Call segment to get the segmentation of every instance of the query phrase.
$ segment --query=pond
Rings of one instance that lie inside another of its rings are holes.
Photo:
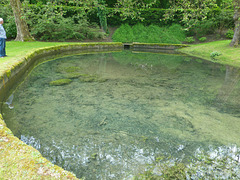
[[[75,173],[78,178],[95,179],[128,179],[141,172],[158,157],[170,155],[177,158],[182,158],[186,160],[193,155],[197,148],[205,148],[233,144],[240,145],[240,107],[240,73],[239,69],[208,62],[188,56],[156,53],[124,51],[118,52],[75,55],[61,58],[41,64],[34,69],[20,86],[13,93],[3,107],[3,115],[7,125],[21,140],[39,150],[41,154],[55,164]],[[58,79],[66,79],[62,84],[55,84]]]

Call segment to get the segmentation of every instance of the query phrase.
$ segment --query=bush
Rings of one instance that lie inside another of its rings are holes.
[[[216,60],[216,57],[222,55],[220,52],[216,51],[215,51],[211,53],[210,52],[210,57],[214,60]]]
[[[206,37],[202,37],[198,39],[200,40],[199,41],[203,42],[207,40],[207,38]]]
[[[234,32],[233,30],[228,30],[225,34],[226,38],[231,39],[233,38]]]
[[[116,30],[112,37],[114,42],[132,42],[153,43],[173,43],[178,44],[182,42],[185,38],[185,34],[180,25],[175,24],[169,27],[160,27],[155,25],[145,26],[143,24],[139,24],[135,25],[132,27],[126,24],[122,25],[120,28]]]
[[[87,38],[91,39],[98,38],[103,38],[105,33],[100,32],[100,28],[96,25],[91,24],[88,22],[86,17],[82,14],[75,15],[71,17],[65,17],[66,13],[65,11],[60,9],[52,3],[48,2],[48,6],[37,5],[33,7],[25,5],[25,17],[30,27],[30,31],[33,36],[37,39],[48,41],[51,40],[57,41],[76,40],[82,40]]]
[[[212,19],[208,20],[200,21],[198,21],[198,23],[192,26],[191,27],[189,30],[189,35],[196,35],[197,37],[201,37],[209,34],[213,34],[218,28],[217,26],[217,22]]]
[[[114,42],[125,42],[125,43],[129,42],[133,42],[133,31],[131,27],[131,26],[128,25],[128,24],[124,24],[120,26],[121,27],[117,29],[113,35],[112,38]]]
[[[7,34],[7,38],[10,39],[15,38],[17,34],[17,32],[14,16],[13,16],[11,7],[8,5],[0,5],[0,18],[1,16],[4,20],[4,25],[3,25],[5,29]]]
[[[184,40],[186,40],[186,42],[191,43],[195,42],[195,39],[192,37],[188,37]]]

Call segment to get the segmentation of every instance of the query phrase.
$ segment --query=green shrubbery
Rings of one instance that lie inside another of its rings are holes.
[[[210,57],[214,60],[216,60],[216,57],[221,56],[219,55],[223,55],[221,53],[217,51],[212,51],[214,52],[210,53]]]
[[[186,42],[191,43],[195,42],[195,41],[194,37],[190,36],[191,37],[187,37],[185,40]]]
[[[0,5],[0,17],[4,19],[4,27],[7,33],[7,35],[8,39],[15,38],[17,33],[16,25],[15,24],[15,20],[12,14],[12,10],[10,6],[8,5]]]
[[[99,26],[100,24],[98,14],[97,16],[98,11],[95,7],[90,9],[86,12],[83,8],[74,6],[57,5],[56,3],[50,2],[46,2],[46,5],[39,3],[30,5],[27,3],[23,2],[24,16],[23,18],[26,19],[32,34],[37,40],[56,40],[60,41],[71,40],[81,40],[87,38],[92,38],[103,37],[103,33],[99,33]],[[186,34],[188,36],[195,36],[200,37],[218,32],[222,35],[225,29],[234,27],[233,16],[233,10],[223,10],[219,8],[209,9],[208,12],[207,18],[202,21],[197,21],[197,23],[189,22],[188,27],[184,23],[182,20],[184,11],[178,10],[175,13],[171,18],[165,18],[164,14],[169,10],[166,9],[152,8],[141,11],[140,18],[129,18],[123,19],[119,13],[116,13],[114,8],[106,8],[107,22],[109,26],[119,26],[123,24],[128,24],[131,26],[137,25],[140,23],[147,27],[151,27],[147,33],[151,32],[155,33],[155,27],[152,27],[151,24],[162,27],[168,25],[181,23],[181,25],[187,29]],[[7,3],[0,7],[0,16],[4,18],[5,22],[4,26],[7,32],[8,38],[16,38],[16,28],[14,19],[11,8]],[[166,29],[162,28],[160,32],[163,34],[162,41],[165,37],[165,42],[173,42],[176,40],[169,40],[170,36],[166,35]],[[157,40],[151,36],[148,42],[154,42]],[[230,38],[229,34],[227,38]]]
[[[226,38],[231,39],[233,38],[234,32],[234,31],[230,29],[231,30],[228,30],[225,34]]]
[[[68,40],[82,40],[87,38],[90,39],[97,38],[101,38],[105,35],[100,30],[99,26],[91,24],[87,21],[87,17],[84,17],[84,13],[77,15],[72,16],[74,17],[66,17],[66,11],[58,9],[60,8],[49,2],[47,6],[36,6],[32,7],[25,4],[25,15],[27,22],[30,26],[31,34],[37,39],[48,41],[49,40],[65,41]]]
[[[133,42],[154,43],[173,43],[178,44],[185,40],[185,34],[181,26],[176,24],[171,25],[173,26],[167,27],[160,27],[155,25],[145,26],[141,24],[137,24],[132,27],[126,24],[122,24],[115,32],[112,37],[114,42]]]

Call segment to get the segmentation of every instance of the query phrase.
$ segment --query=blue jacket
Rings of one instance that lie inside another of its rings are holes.
[[[2,25],[1,23],[0,25],[0,38],[2,38],[7,39],[6,35],[6,31],[5,31],[3,26]]]

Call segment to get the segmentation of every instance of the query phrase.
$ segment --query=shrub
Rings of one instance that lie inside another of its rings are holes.
[[[14,17],[12,13],[12,9],[11,9],[10,5],[2,5],[1,3],[0,8],[0,17],[4,19],[4,27],[6,31],[7,35],[7,37],[8,39],[15,38],[17,34],[17,31]],[[6,3],[8,2],[4,1],[2,2]]]
[[[175,24],[169,27],[160,27],[155,25],[145,26],[143,24],[139,24],[135,25],[132,27],[128,25],[124,24],[118,29],[117,29],[113,35],[113,41],[117,42],[132,42],[153,43],[181,43],[185,38],[185,34],[180,25]]]
[[[132,28],[128,24],[124,24],[120,26],[121,27],[117,29],[113,35],[112,38],[114,42],[133,42],[133,37],[134,37]]]
[[[25,17],[30,27],[31,33],[36,39],[45,40],[45,41],[52,40],[62,41],[69,40],[82,40],[87,38],[91,39],[96,38],[100,38],[104,37],[104,33],[100,32],[100,28],[96,25],[91,24],[88,22],[86,17],[82,14],[75,15],[71,17],[65,17],[65,11],[60,9],[54,3],[48,2],[47,6],[37,5],[39,6],[30,7],[26,4],[24,5],[25,11]]]
[[[226,38],[231,39],[233,38],[234,32],[233,30],[228,30],[225,34]]]
[[[202,37],[198,39],[200,40],[199,41],[203,42],[207,40],[207,38],[206,37]]]
[[[217,51],[212,51],[214,52],[210,53],[210,57],[214,60],[216,60],[216,57],[222,55],[221,53]]]
[[[213,18],[211,19],[200,21],[199,21],[195,24],[193,24],[189,30],[189,35],[196,35],[197,37],[201,37],[209,34],[213,34],[218,28],[217,25],[218,25],[216,21]]]
[[[188,37],[184,40],[186,40],[186,42],[191,43],[195,42],[195,39],[191,36],[192,37]]]

